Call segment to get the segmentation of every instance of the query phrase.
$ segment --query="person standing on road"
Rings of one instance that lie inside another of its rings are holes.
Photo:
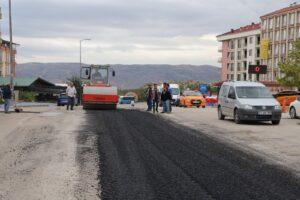
[[[163,109],[162,113],[170,113],[170,99],[172,98],[171,96],[171,92],[170,94],[169,89],[166,82],[165,84],[164,82],[163,86],[163,90],[161,95],[161,99],[163,103]]]
[[[146,92],[147,100],[147,104],[148,108],[147,111],[151,111],[152,109],[153,104],[152,99],[152,86],[150,85],[149,84]]]
[[[76,88],[75,88],[73,83],[71,82],[69,86],[67,88],[66,93],[68,97],[68,98],[67,110],[69,110],[69,106],[72,111],[73,109],[75,100],[77,93]]]
[[[3,89],[2,93],[2,97],[4,100],[4,110],[6,114],[9,113],[10,102],[11,102],[12,97],[12,93],[10,84],[6,85]]]
[[[153,113],[158,112],[159,96],[158,91],[157,84],[154,84],[153,90],[152,93],[152,98],[153,106],[152,104]]]
[[[172,88],[171,90],[170,85],[171,84],[167,83],[167,87],[171,97],[170,96],[169,103],[169,111],[172,112],[172,107],[171,103],[172,99]]]

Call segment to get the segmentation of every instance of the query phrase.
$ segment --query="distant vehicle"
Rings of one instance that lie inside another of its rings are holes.
[[[285,99],[286,106],[290,106],[290,104],[296,100],[298,95],[300,95],[300,92],[294,91],[283,91],[278,93],[274,95],[273,95],[277,100],[280,104],[282,107]]]
[[[132,102],[135,102],[135,97],[133,96],[120,96],[119,100],[119,104],[132,104]]]
[[[57,99],[57,106],[64,106],[68,104],[68,96],[64,93],[63,93],[59,95]]]
[[[290,104],[290,108],[289,113],[291,118],[294,119],[299,118],[300,116],[300,96],[298,96],[296,100]]]
[[[178,84],[170,84],[170,89],[172,96],[171,105],[179,106],[180,100],[180,88]],[[163,89],[163,85],[160,85],[158,88],[159,92],[161,93]]]
[[[281,120],[282,111],[280,105],[272,95],[266,86],[261,83],[255,82],[238,81],[234,82],[224,82],[220,90],[218,98],[218,117],[220,120],[224,120],[226,116],[233,117],[235,122],[238,124],[244,121],[271,121],[273,125],[278,125]]]
[[[205,99],[201,93],[197,91],[193,91],[187,90],[186,92],[185,90],[180,98],[180,101],[179,106],[182,107],[192,107],[194,106],[199,108],[200,107],[204,108],[206,107],[206,103]]]

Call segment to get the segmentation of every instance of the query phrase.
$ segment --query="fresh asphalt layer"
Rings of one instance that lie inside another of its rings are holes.
[[[96,137],[98,150],[100,190],[102,199],[181,199],[214,199],[243,200],[252,199],[273,200],[277,199],[288,200],[300,199],[300,180],[290,172],[268,163],[262,159],[232,147],[197,131],[167,121],[158,116],[135,110],[118,110],[114,111],[87,111],[86,115],[88,123],[80,133],[80,137],[83,141],[86,135]]]

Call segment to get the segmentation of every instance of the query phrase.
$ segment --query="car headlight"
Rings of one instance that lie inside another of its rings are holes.
[[[273,108],[275,108],[275,110],[281,110],[281,106],[279,105],[277,105]]]
[[[250,105],[244,105],[243,108],[248,110],[252,110],[254,108]]]

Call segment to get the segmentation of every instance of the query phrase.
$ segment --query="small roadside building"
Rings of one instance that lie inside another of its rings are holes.
[[[38,77],[33,78],[25,77],[16,77],[18,78],[14,78],[14,88],[16,92],[16,96],[18,97],[24,92],[35,92],[39,97],[43,98],[39,100],[45,100],[49,98],[52,100],[54,95],[55,96],[66,91],[66,87],[60,86],[58,86],[42,78]],[[0,77],[0,87],[2,87],[10,83],[10,77]]]

